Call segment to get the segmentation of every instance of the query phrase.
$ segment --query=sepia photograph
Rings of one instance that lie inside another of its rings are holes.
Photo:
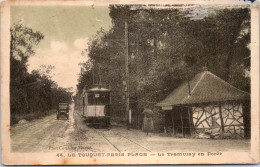
[[[187,164],[259,164],[259,22],[259,7],[257,1],[185,1],[144,2],[96,1],[2,1],[1,64],[2,163],[8,165],[82,165]]]

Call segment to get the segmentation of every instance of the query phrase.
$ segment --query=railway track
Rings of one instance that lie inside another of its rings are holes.
[[[88,139],[86,140],[91,140],[90,138],[94,136],[94,138],[101,139],[103,138],[104,139],[99,142],[103,142],[107,143],[107,146],[111,145],[110,149],[114,148],[116,152],[122,152],[129,151],[129,146],[131,147],[130,149],[130,153],[131,151],[136,152],[140,151],[147,152],[152,152],[151,150],[145,147],[131,139],[117,132],[113,129],[108,130],[91,128],[86,125],[83,121],[79,112],[75,111],[77,112],[74,112],[74,121],[75,119],[74,125],[75,131],[76,131],[82,134],[80,135],[85,135]]]
[[[120,137],[122,137],[137,145],[141,147],[149,152],[153,152],[152,151],[148,149],[137,143],[132,140],[129,139],[123,136]]]
[[[135,145],[140,148],[149,152],[153,152],[152,151],[148,149],[134,141],[126,137],[119,134],[117,134],[112,137],[110,135],[110,137],[105,135],[105,134],[95,129],[94,129],[96,133],[103,137],[106,141],[112,145],[118,152],[122,152],[122,150],[117,146],[116,142],[112,141],[113,139],[114,137],[114,139],[117,138],[123,138],[127,140],[129,142]],[[113,130],[109,130],[112,131],[114,134]]]
[[[106,137],[104,137],[106,136],[96,130],[94,131],[101,136],[109,143],[119,152],[122,152],[118,149],[120,148],[118,148]]]

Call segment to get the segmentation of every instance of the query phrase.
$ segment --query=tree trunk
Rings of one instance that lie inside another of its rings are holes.
[[[155,36],[154,37],[153,46],[154,44],[153,48],[154,46],[154,57],[157,58],[157,40]]]
[[[226,70],[228,70],[224,73],[226,73],[225,77],[225,81],[230,81],[231,75],[230,77],[231,72],[230,74],[231,70],[231,66],[233,59],[233,52],[231,49],[227,58],[226,65]]]

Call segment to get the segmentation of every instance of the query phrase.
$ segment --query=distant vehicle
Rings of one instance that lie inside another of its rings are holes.
[[[63,116],[68,119],[69,119],[69,103],[59,103],[57,111],[57,119],[59,120],[61,116]]]
[[[83,92],[83,117],[88,125],[94,125],[95,127],[102,128],[110,128],[110,109],[111,101],[110,90],[102,87],[100,86],[98,86]]]

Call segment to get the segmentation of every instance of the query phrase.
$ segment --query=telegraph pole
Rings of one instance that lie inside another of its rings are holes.
[[[126,106],[127,122],[127,129],[130,129],[130,122],[131,117],[129,111],[130,107],[129,100],[129,52],[128,35],[128,23],[126,19],[125,24],[125,53],[126,51],[125,57],[126,55],[125,60],[125,69],[126,83],[126,87],[125,91],[126,95]]]

